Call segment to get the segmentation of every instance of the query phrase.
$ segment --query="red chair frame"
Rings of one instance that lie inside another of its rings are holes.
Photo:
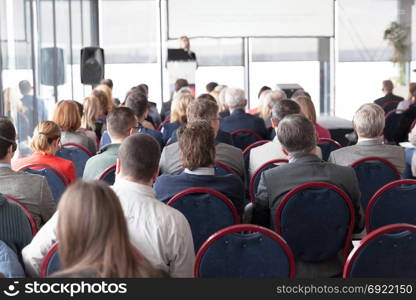
[[[46,275],[48,265],[52,257],[56,252],[58,249],[58,243],[55,243],[48,252],[43,261],[41,266],[41,270],[40,274],[42,278],[46,278],[47,277],[47,273]]]
[[[167,117],[166,117],[164,121],[160,123],[156,130],[159,131],[161,131],[163,127],[165,124],[170,122],[170,116],[169,116]]]
[[[349,166],[354,168],[354,167],[361,163],[373,161],[376,161],[381,162],[387,165],[393,169],[397,176],[397,180],[401,179],[400,178],[400,174],[396,167],[390,162],[387,160],[383,158],[374,156],[375,157],[366,157],[358,160],[354,162]]]
[[[318,140],[318,144],[329,143],[333,144],[334,145],[339,149],[340,148],[342,148],[342,145],[338,142],[337,141],[330,138],[319,138]]]
[[[230,174],[234,175],[239,176],[238,174],[227,165],[219,161],[215,161],[215,165],[220,167],[227,171]]]
[[[240,222],[240,218],[236,208],[232,201],[229,199],[223,194],[215,190],[207,188],[201,187],[192,187],[194,188],[189,188],[182,191],[178,193],[170,199],[167,203],[167,205],[172,206],[176,201],[185,196],[192,194],[209,194],[214,196],[223,201],[228,207],[232,213],[233,215],[235,224],[239,224]]]
[[[371,213],[374,206],[379,198],[387,191],[395,187],[405,184],[409,184],[416,185],[416,180],[408,179],[404,179],[402,180],[397,180],[387,184],[380,188],[370,199],[366,208],[365,213],[365,225],[367,233],[370,233],[371,231],[370,225],[371,221]]]
[[[397,109],[392,109],[394,110],[391,110],[387,113],[385,115],[385,120],[388,120],[386,119],[392,115],[392,114],[396,113]]]
[[[230,133],[232,136],[242,133],[248,133],[255,136],[258,141],[263,140],[263,138],[256,132],[252,130],[244,129],[240,129],[238,130],[233,131]]]
[[[87,148],[82,145],[75,143],[64,143],[66,144],[62,144],[61,147],[74,147],[78,148],[82,150],[91,157],[94,155],[94,154],[90,152]]]
[[[296,194],[300,191],[311,188],[320,187],[326,188],[334,191],[339,194],[347,205],[348,209],[350,213],[350,221],[348,230],[343,249],[344,255],[344,260],[346,260],[352,243],[352,235],[354,227],[355,221],[355,215],[354,208],[352,202],[350,198],[345,191],[338,187],[332,184],[325,182],[320,182],[311,182],[300,185],[294,188],[287,193],[283,198],[277,208],[275,215],[275,219],[276,231],[279,235],[281,234],[280,221],[282,212],[286,204],[290,199],[290,198]]]
[[[254,182],[256,177],[262,172],[264,168],[272,164],[283,163],[288,163],[288,160],[286,159],[274,159],[265,163],[258,168],[254,173],[250,179],[249,184],[249,193],[250,201],[255,204],[254,186]]]
[[[65,175],[61,172],[55,168],[46,164],[36,163],[32,163],[34,164],[28,164],[21,167],[16,171],[24,171],[28,169],[31,169],[38,170],[46,168],[49,169],[58,175],[64,183],[65,187],[69,185],[69,181]]]
[[[99,176],[98,180],[103,180],[104,177],[110,172],[114,169],[116,169],[116,164],[114,164],[110,166],[102,172],[103,173]]]
[[[246,147],[243,151],[243,156],[244,156],[250,152],[250,150],[256,147],[260,146],[269,142],[271,141],[268,140],[261,140],[257,141],[253,143]]]
[[[33,237],[38,232],[38,228],[36,223],[32,215],[25,205],[11,196],[6,194],[4,194],[4,195],[9,202],[14,203],[21,208],[23,212],[28,219],[31,227],[32,235]]]
[[[344,266],[343,274],[343,278],[349,278],[351,271],[352,266],[358,256],[364,247],[368,245],[371,241],[377,237],[386,233],[409,230],[408,231],[416,232],[416,226],[408,224],[402,223],[394,224],[384,226],[377,229],[373,231],[364,237],[360,242],[359,246],[355,247],[351,252],[348,257]]]
[[[288,256],[290,269],[290,279],[294,278],[295,274],[295,259],[291,249],[284,239],[279,235],[271,230],[257,225],[245,224],[239,224],[230,226],[218,231],[209,237],[201,246],[196,255],[195,263],[194,268],[194,277],[199,279],[199,268],[201,261],[207,250],[214,242],[226,235],[231,233],[252,232],[258,232],[263,234],[274,240],[281,245],[283,249],[287,256]]]

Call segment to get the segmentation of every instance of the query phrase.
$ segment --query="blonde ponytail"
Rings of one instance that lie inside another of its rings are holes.
[[[51,144],[54,140],[58,139],[61,135],[61,131],[58,125],[51,121],[41,121],[37,126],[34,131],[33,138],[31,143],[31,147],[34,151],[39,152],[51,153]]]

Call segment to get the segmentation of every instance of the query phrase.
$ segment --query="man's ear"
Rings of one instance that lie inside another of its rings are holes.
[[[121,163],[119,159],[117,159],[116,164],[116,174],[120,174],[121,172]]]
[[[160,168],[159,167],[155,173],[154,173],[152,177],[152,181],[155,182],[157,178],[158,177],[160,172]]]

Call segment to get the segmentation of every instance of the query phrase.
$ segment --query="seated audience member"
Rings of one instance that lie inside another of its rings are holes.
[[[253,223],[274,229],[276,228],[274,217],[277,208],[285,194],[294,188],[302,184],[313,181],[327,182],[336,185],[345,191],[351,198],[355,211],[355,232],[360,232],[363,227],[363,212],[359,200],[360,195],[358,181],[353,169],[322,161],[315,154],[316,142],[315,129],[312,123],[305,117],[299,114],[293,114],[285,117],[279,123],[277,131],[277,136],[281,144],[283,151],[287,152],[289,157],[289,163],[274,168],[263,173],[261,177],[256,196],[256,203],[254,204]],[[337,256],[332,259],[317,263],[308,263],[297,260],[296,269],[298,277],[325,277],[338,276],[342,271],[344,260]]]
[[[382,84],[382,92],[386,95],[382,97],[375,100],[374,103],[377,104],[382,107],[385,104],[391,101],[397,101],[399,102],[404,100],[403,97],[398,96],[393,94],[393,92],[394,86],[392,81],[390,80],[384,80]]]
[[[283,151],[280,143],[276,135],[272,141],[267,143],[263,145],[253,148],[250,152],[250,156],[249,171],[250,177],[254,175],[255,171],[264,164],[269,161],[275,159],[288,159],[287,155]],[[300,106],[293,100],[284,99],[276,102],[275,103],[272,108],[272,120],[271,118],[272,126],[276,132],[279,123],[285,116],[293,114],[300,114]],[[321,158],[322,154],[320,148],[316,146],[315,151],[316,155]]]
[[[90,138],[82,131],[78,129],[81,127],[81,118],[78,107],[75,101],[69,100],[65,100],[58,102],[53,115],[53,120],[61,129],[61,144],[70,143],[75,143],[85,147],[87,149],[93,154],[97,153],[96,144],[96,140]]]
[[[100,106],[99,102],[97,98],[93,96],[89,96],[84,99],[83,104],[83,109],[84,113],[81,119],[81,128],[85,133],[89,137],[95,141],[100,140],[102,135],[103,125],[98,119],[100,114]]]
[[[110,79],[103,79],[102,81],[101,79],[100,85],[104,85],[111,89],[111,94],[112,96],[113,86],[113,81]],[[120,100],[118,98],[114,98],[112,99],[116,106],[120,105]]]
[[[416,82],[412,82],[410,83],[409,84],[409,95],[407,99],[400,102],[396,108],[398,113],[400,113],[407,110],[414,102],[414,95],[416,91]]]
[[[404,149],[399,146],[383,144],[383,132],[385,124],[384,111],[378,104],[369,103],[361,106],[356,112],[353,119],[353,127],[358,137],[358,141],[356,145],[345,147],[331,152],[329,159],[329,162],[344,166],[348,166],[354,162],[362,158],[374,156],[384,158],[393,164],[398,170],[402,174],[405,168],[405,154]]]
[[[0,275],[0,278],[7,277],[8,278],[21,278],[25,277],[25,273],[17,255],[11,248],[7,246],[7,244],[0,240],[0,273],[3,277]]]
[[[21,260],[21,252],[23,248],[31,242],[32,238],[32,234],[28,219],[20,207],[13,203],[8,202],[4,195],[0,193],[0,241],[2,241],[11,249],[18,255],[20,262]]]
[[[227,87],[226,85],[219,85],[209,94],[214,97],[217,102],[219,108],[219,112],[220,118],[223,118],[230,115],[230,114],[229,110],[226,109],[224,105],[224,99],[225,91]]]
[[[154,127],[149,129],[154,129],[158,127],[159,126],[161,122],[161,118],[159,112],[158,112],[156,103],[149,100],[149,88],[147,84],[139,84],[136,88],[146,96],[149,101],[149,111],[146,120]]]
[[[98,121],[104,124],[105,126],[106,122],[106,117],[111,110],[115,108],[115,104],[113,102],[103,90],[95,89],[91,91],[91,96],[92,96],[96,97],[99,101],[100,105],[100,113]]]
[[[271,92],[271,88],[267,86],[264,86],[260,88],[258,95],[258,106],[249,110],[250,115],[251,114],[258,115],[261,109],[261,106],[263,102],[263,98],[267,93]]]
[[[210,124],[214,131],[214,135],[216,135],[219,129],[219,124],[218,105],[213,101],[207,101],[202,98],[199,98],[194,101],[192,101],[187,110],[187,118],[190,123],[199,120],[205,120]],[[242,151],[236,147],[223,143],[217,141],[215,148],[216,150],[215,161],[221,162],[229,167],[244,180],[245,176],[245,171]],[[160,164],[160,169],[161,173],[174,174],[178,174],[182,172],[183,168],[180,156],[180,151],[178,141],[167,146],[163,149]]]
[[[247,102],[245,95],[243,90],[239,89],[232,88],[228,88],[225,92],[225,105],[230,111],[230,116],[226,117],[221,120],[220,129],[227,132],[231,132],[237,130],[244,129],[251,130],[255,132],[260,135],[263,139],[267,139],[267,131],[264,120],[256,116],[246,113],[245,109]]]
[[[329,130],[321,126],[317,123],[317,119],[316,112],[314,105],[310,97],[306,95],[302,95],[294,98],[293,98],[299,105],[301,109],[301,113],[307,117],[314,125],[318,139],[321,138],[331,138],[331,136]]]
[[[118,107],[109,113],[107,120],[107,125],[108,133],[110,137],[111,143],[106,145],[94,156],[88,159],[84,170],[83,179],[86,180],[97,180],[107,168],[115,164],[116,163],[117,155],[120,145],[125,138],[132,134],[137,132],[136,125],[137,127],[137,122],[133,112],[130,108],[124,107]]]
[[[158,131],[147,128],[142,126],[142,122],[144,121],[147,116],[148,112],[148,102],[147,97],[143,94],[139,92],[133,92],[128,95],[125,106],[131,109],[134,113],[136,117],[138,130],[139,133],[144,133],[150,135],[157,140],[160,146],[162,150],[164,145],[162,134]],[[110,136],[109,138],[108,132],[104,132],[102,139],[100,143],[100,147],[102,147],[112,142]]]
[[[37,226],[39,227],[48,221],[55,211],[56,207],[51,194],[47,181],[43,176],[21,172],[16,172],[11,169],[11,161],[16,149],[16,132],[13,124],[8,118],[0,117],[0,193],[10,196],[17,200],[21,203],[26,206],[36,222]]]
[[[408,138],[409,142],[413,145],[412,146],[416,148],[416,126],[414,126],[410,133],[409,132]],[[416,177],[416,151],[415,151],[412,156],[411,163],[411,171],[413,176]]]
[[[162,130],[163,138],[163,142],[166,144],[171,137],[174,131],[179,128],[182,124],[186,124],[187,120],[186,115],[186,110],[189,104],[193,101],[193,97],[189,90],[178,91],[172,100],[172,104],[170,116],[170,121],[163,126]]]
[[[267,127],[268,127],[272,126],[271,119],[271,111],[274,104],[279,101],[287,98],[285,92],[280,90],[270,91],[267,90],[262,93],[260,101],[259,111],[256,115],[263,119]]]
[[[183,126],[178,130],[178,140],[182,164],[185,169],[183,173],[176,175],[165,174],[160,176],[156,181],[154,187],[156,198],[166,203],[176,194],[188,188],[195,187],[203,187],[215,190],[225,195],[233,202],[241,216],[244,209],[244,185],[240,178],[234,175],[230,174],[223,176],[215,175],[214,162],[215,164],[215,153],[214,132],[208,121],[195,121]]]
[[[56,169],[62,173],[71,184],[76,181],[76,173],[74,165],[72,161],[66,160],[55,155],[60,147],[61,130],[57,124],[51,121],[41,121],[34,131],[31,147],[34,152],[31,156],[20,159],[12,163],[12,167],[14,170],[18,170],[26,165],[33,164],[44,164]]]
[[[59,243],[58,251],[62,269],[57,273],[53,274],[53,277],[64,277],[81,278],[85,277],[100,278],[134,278],[161,277],[141,254],[130,242],[127,225],[119,199],[109,186],[101,182],[84,182],[80,181],[68,188],[63,195],[59,205],[59,217],[57,223],[57,239]]]
[[[173,99],[175,95],[178,91],[185,87],[188,87],[189,85],[188,81],[185,79],[177,79],[174,86],[175,88],[173,89],[175,89],[173,94],[171,100],[168,101],[163,103],[162,104],[160,115],[163,122],[167,117],[169,117],[171,113],[172,98]]]
[[[206,85],[206,89],[207,93],[211,93],[218,85],[218,83],[216,82],[210,82]]]
[[[401,113],[400,117],[394,137],[394,142],[399,143],[407,141],[408,135],[409,131],[410,132],[413,121],[416,120],[416,82],[415,84],[415,90],[414,88],[413,93],[410,97],[409,95],[411,103],[407,110]]]

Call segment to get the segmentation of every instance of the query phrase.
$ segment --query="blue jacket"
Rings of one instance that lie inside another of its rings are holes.
[[[5,277],[10,278],[25,277],[25,273],[22,266],[19,261],[17,256],[15,252],[9,248],[5,242],[1,241],[0,242],[0,273],[2,273]]]
[[[162,129],[163,139],[164,144],[166,144],[168,141],[176,131],[181,125],[181,123],[177,122],[173,122],[175,123],[165,123]]]
[[[159,131],[153,130],[145,127],[141,127],[139,130],[139,133],[142,133],[147,134],[151,136],[156,139],[156,141],[160,144],[161,150],[162,151],[164,144],[163,140],[162,135]],[[105,146],[109,144],[111,144],[111,138],[108,133],[108,131],[105,131],[102,136],[100,141],[100,145],[99,146],[100,150]]]
[[[238,109],[233,111],[230,116],[223,118],[220,123],[220,129],[227,132],[231,132],[236,130],[245,129],[254,131],[260,135],[264,139],[268,139],[268,133],[263,119],[257,116],[246,113],[243,109]]]

